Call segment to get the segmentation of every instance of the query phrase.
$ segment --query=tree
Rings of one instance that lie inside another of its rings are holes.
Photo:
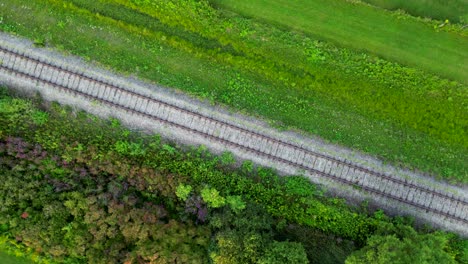
[[[272,264],[279,263],[277,264],[289,263],[294,264],[309,263],[307,257],[304,247],[301,243],[289,242],[279,242],[274,240],[275,228],[275,221],[261,206],[251,203],[244,204],[240,197],[236,197],[232,203],[237,205],[232,208],[228,206],[215,213],[211,219],[210,224],[214,230],[218,229],[215,239],[216,245],[210,253],[210,257],[214,264],[234,264],[241,263],[245,264],[252,263]],[[242,205],[240,210],[239,205]]]
[[[375,235],[369,238],[365,247],[355,252],[346,259],[346,264],[362,264],[366,263],[381,264],[411,264],[415,263],[424,264],[443,264],[456,263],[452,256],[444,250],[448,245],[448,241],[447,237],[440,233],[424,234],[419,234],[413,230],[406,236],[400,239],[396,234],[386,235]]]
[[[305,264],[309,263],[304,247],[301,243],[284,241],[284,242],[273,241],[268,247],[264,255],[258,263],[261,264],[281,264],[285,263],[298,264]]]

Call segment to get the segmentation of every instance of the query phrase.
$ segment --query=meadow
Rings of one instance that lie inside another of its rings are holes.
[[[367,52],[389,60],[413,67],[420,68],[438,75],[442,76],[468,84],[468,63],[468,50],[461,48],[468,45],[467,39],[459,35],[445,32],[435,32],[433,28],[416,21],[386,14],[381,10],[368,6],[357,6],[343,0],[301,0],[295,1],[273,0],[262,0],[253,2],[246,0],[213,0],[216,5],[236,12],[245,16],[263,20],[290,29],[299,31],[318,39],[332,42],[337,45]]]
[[[385,9],[394,10],[400,9],[405,11],[412,15],[416,16],[432,18],[443,21],[447,19],[453,22],[465,24],[468,23],[468,3],[464,0],[414,0],[410,1],[406,0],[364,0],[362,1]]]
[[[282,27],[276,27],[259,20],[247,18],[227,10],[214,8],[206,1],[174,1],[155,5],[145,1],[103,0],[98,1],[78,0],[65,1],[53,0],[42,1],[6,0],[0,7],[0,30],[29,38],[39,46],[55,47],[125,74],[135,75],[162,85],[183,91],[216,104],[226,105],[234,110],[253,115],[283,129],[292,129],[319,136],[328,141],[360,150],[397,165],[419,170],[453,182],[466,183],[468,150],[466,109],[467,95],[463,78],[447,79],[424,69],[424,61],[435,59],[421,60],[417,67],[411,67],[368,53],[352,49],[300,32],[293,32]],[[467,41],[464,36],[449,32],[437,32],[424,23],[415,21],[410,18],[394,21],[391,15],[382,12],[383,22],[400,29],[403,24],[409,31],[420,27],[424,33],[422,39],[432,37],[433,45],[440,47],[447,44],[447,60],[455,50],[463,59],[466,52],[456,40]],[[458,76],[467,64],[445,68]],[[408,34],[409,42],[415,37]],[[27,11],[31,16],[22,16]]]

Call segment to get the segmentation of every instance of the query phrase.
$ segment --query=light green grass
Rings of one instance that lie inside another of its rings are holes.
[[[274,74],[264,75],[260,66],[269,66],[270,57],[254,56],[250,57],[238,52],[235,58],[248,59],[257,63],[255,69],[241,63],[233,64],[220,58],[217,51],[237,53],[227,46],[220,46],[215,39],[208,40],[199,35],[165,25],[146,15],[118,6],[102,6],[97,2],[82,0],[72,0],[83,4],[84,8],[67,9],[69,1],[6,0],[0,10],[3,20],[2,29],[46,44],[101,63],[118,71],[132,74],[220,103],[228,105],[236,109],[271,120],[274,124],[315,134],[327,140],[361,150],[398,165],[403,165],[431,172],[444,178],[460,182],[466,182],[467,163],[462,162],[468,158],[467,150],[459,145],[444,141],[410,127],[401,125],[397,119],[373,118],[377,115],[374,108],[360,109],[356,106],[336,99],[342,96],[352,96],[356,93],[362,93],[363,87],[369,90],[375,100],[380,96],[379,100],[386,99],[385,94],[401,87],[397,79],[405,83],[404,98],[427,103],[433,99],[437,107],[447,100],[445,93],[451,89],[440,89],[436,86],[421,86],[419,80],[426,76],[413,70],[406,70],[397,65],[382,66],[390,63],[379,61],[370,63],[365,55],[353,55],[348,51],[332,51],[338,49],[332,47],[322,52],[330,61],[330,65],[315,64],[305,59],[297,64],[305,68],[279,68],[298,83],[308,74],[301,71],[323,69],[313,74],[318,78],[308,86],[288,85],[275,78],[276,69],[271,70]],[[285,36],[283,42],[266,29],[258,28],[257,34],[264,34],[275,39],[273,50],[283,49],[286,58],[290,54],[301,54],[302,39],[298,39],[299,47],[291,35],[273,31],[278,35]],[[363,76],[353,79],[351,73],[368,72],[372,73],[373,68],[381,69],[380,76],[393,72],[388,78],[367,79]],[[192,43],[194,52],[187,52],[178,46],[183,42],[170,37],[176,36]],[[420,89],[422,94],[429,94],[431,100],[421,100],[409,95],[420,94],[415,90]],[[347,86],[346,94],[330,93],[330,89],[340,89],[342,84]],[[276,55],[275,60],[288,66],[292,63]],[[433,81],[451,87],[449,82],[431,77]],[[343,75],[335,69],[351,70],[349,75]],[[403,78],[395,77],[395,70],[402,73]],[[460,87],[455,83],[453,90],[455,94]],[[88,10],[99,12],[100,16],[95,15]],[[271,48],[266,41],[264,50]],[[322,94],[313,89],[320,89],[326,93]],[[144,32],[140,26],[148,24]],[[282,42],[292,43],[292,48]],[[340,54],[347,54],[342,61]],[[23,16],[24,12],[28,12],[31,16]],[[453,101],[461,100],[458,95]],[[319,47],[327,45],[318,43]],[[418,77],[416,83],[413,75]]]
[[[413,16],[426,17],[444,21],[444,20],[448,19],[453,22],[462,23],[468,23],[468,1],[464,0],[361,0],[364,2],[380,7],[391,10],[401,9],[404,10]]]
[[[429,71],[433,73],[463,82],[468,84],[468,39],[458,35],[445,32],[436,32],[426,25],[410,20],[400,19],[396,16],[390,16],[383,11],[370,6],[356,5],[340,0],[258,0],[254,1],[246,0],[212,0],[216,5],[239,13],[243,15],[263,20],[284,27],[303,32],[309,35],[347,47],[372,53],[384,58]]]
[[[9,255],[4,252],[0,250],[0,263],[3,264],[29,264],[33,263],[33,262],[22,257],[17,257]]]

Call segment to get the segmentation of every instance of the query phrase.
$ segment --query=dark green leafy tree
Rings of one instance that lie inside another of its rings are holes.
[[[235,211],[228,206],[224,207],[222,211],[214,214],[209,224],[216,230],[220,230],[215,234],[215,249],[210,253],[210,257],[213,262],[218,264],[243,263],[308,263],[307,257],[304,248],[301,243],[281,242],[274,241],[274,236],[277,231],[274,219],[260,206],[250,203],[241,211]]]
[[[405,226],[403,231],[395,234],[377,234],[369,238],[365,247],[355,252],[346,259],[346,264],[362,264],[366,263],[383,264],[411,264],[415,263],[426,264],[445,264],[456,263],[455,258],[446,251],[449,242],[448,237],[441,233],[419,234],[409,226]]]
[[[281,264],[285,263],[298,264],[305,264],[309,263],[306,253],[302,244],[295,242],[279,242],[275,241],[269,245],[265,252],[264,256],[259,260],[258,264]]]

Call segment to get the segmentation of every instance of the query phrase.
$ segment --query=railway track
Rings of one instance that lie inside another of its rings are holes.
[[[464,225],[468,224],[468,201],[464,198],[404,179],[372,170],[351,162],[322,154],[285,140],[247,129],[235,124],[166,102],[153,96],[144,95],[126,88],[87,72],[77,72],[74,67],[65,63],[53,63],[42,57],[35,56],[13,48],[0,47],[0,72],[4,72],[19,78],[53,87],[62,93],[68,93],[91,100],[147,118],[168,126],[177,128],[233,148],[252,153],[274,162],[293,167],[338,183],[357,188],[371,194],[417,208],[448,219],[456,221]]]

